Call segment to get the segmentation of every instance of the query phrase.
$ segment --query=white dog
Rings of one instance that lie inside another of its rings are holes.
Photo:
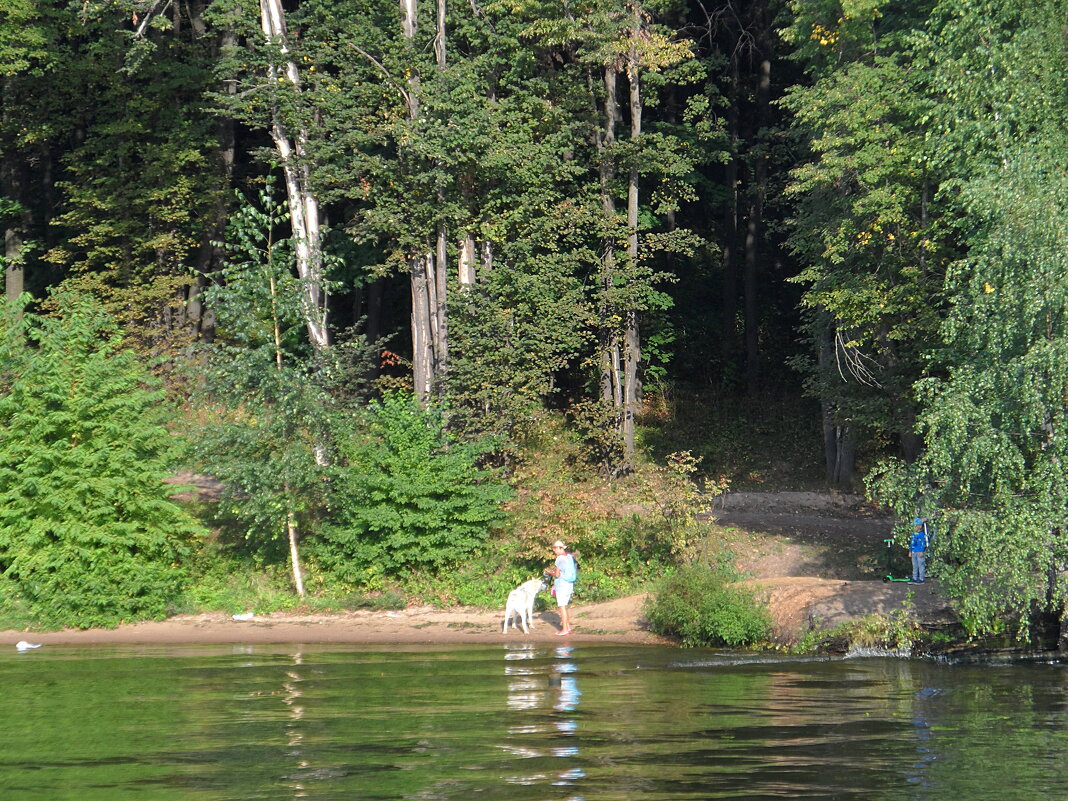
[[[524,632],[529,634],[529,628],[533,626],[532,614],[535,601],[538,593],[546,589],[547,585],[543,579],[532,579],[523,583],[509,593],[507,600],[502,630],[506,634],[510,620],[514,628],[518,628],[512,617],[517,615]]]

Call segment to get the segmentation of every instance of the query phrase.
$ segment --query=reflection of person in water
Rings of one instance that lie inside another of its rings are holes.
[[[553,665],[549,678],[550,687],[558,690],[553,708],[558,712],[572,712],[577,708],[582,694],[578,687],[577,678],[577,665],[569,660],[572,650],[569,646],[555,649],[556,656],[569,661],[560,661]],[[561,715],[554,720],[556,730],[569,738],[573,738],[578,732],[578,722],[572,715]],[[559,772],[553,784],[562,785],[571,784],[576,780],[585,777],[585,771],[579,765]],[[567,739],[566,744],[558,745],[551,750],[554,757],[576,757],[580,754],[577,739]]]
[[[928,721],[928,715],[932,706],[931,702],[941,694],[941,690],[937,688],[923,688],[914,694],[914,701],[912,721],[916,746],[917,757],[907,778],[908,783],[926,787],[931,785],[929,770],[937,758],[934,730]]]
[[[578,705],[581,692],[578,687],[575,675],[565,674],[549,682],[558,688],[557,698],[553,708],[558,711],[573,711]]]

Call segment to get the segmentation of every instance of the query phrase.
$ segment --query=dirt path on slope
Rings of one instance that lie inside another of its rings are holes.
[[[949,604],[938,592],[937,580],[931,579],[921,585],[883,581],[887,554],[884,540],[891,535],[894,521],[857,496],[808,492],[750,493],[729,493],[712,514],[716,523],[728,529],[739,570],[749,577],[747,584],[765,590],[776,627],[776,640],[792,642],[810,627],[828,629],[844,621],[876,613],[887,614],[902,608],[910,596],[916,618],[927,627],[949,625],[956,619]],[[894,575],[907,577],[908,562],[903,548],[892,549]]]

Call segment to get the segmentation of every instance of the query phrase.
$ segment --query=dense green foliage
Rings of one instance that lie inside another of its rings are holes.
[[[243,526],[245,539],[264,556],[280,553],[277,542],[289,536],[296,581],[299,540],[310,533],[316,565],[328,582],[348,586],[379,586],[382,579],[415,568],[437,569],[461,561],[485,541],[502,517],[501,505],[509,493],[498,476],[477,464],[488,448],[479,442],[449,441],[440,413],[420,407],[408,394],[394,391],[364,406],[356,375],[369,366],[359,363],[359,349],[338,347],[311,359],[301,344],[302,293],[292,274],[293,242],[275,239],[274,231],[286,217],[268,185],[254,202],[243,201],[228,227],[228,258],[219,283],[206,294],[217,315],[221,339],[206,353],[205,400],[212,404],[213,418],[198,435],[195,446],[206,468],[223,482],[223,506]]]
[[[1059,613],[1064,607],[1064,476],[1058,425],[1064,403],[1063,303],[1064,121],[1068,115],[1065,93],[1052,77],[1064,69],[1064,3],[859,3],[834,20],[830,6],[799,1],[791,35],[815,80],[792,90],[787,103],[813,135],[814,159],[796,169],[793,190],[800,198],[793,246],[808,266],[801,272],[820,358],[812,381],[838,426],[866,427],[901,439],[904,459],[892,459],[869,478],[873,493],[907,520],[915,514],[935,515],[934,569],[958,605],[973,635],[999,631],[1009,622],[1021,634],[1036,612]]]
[[[195,438],[195,450],[205,469],[222,480],[224,510],[242,525],[243,535],[257,549],[278,552],[277,541],[286,537],[289,525],[302,528],[324,505],[322,464],[318,450],[326,446],[329,417],[335,406],[314,373],[313,365],[301,357],[301,301],[298,283],[291,273],[292,244],[276,237],[275,230],[287,217],[268,185],[254,203],[245,199],[231,217],[227,232],[227,258],[217,284],[205,292],[207,301],[215,309],[220,338],[205,351],[201,403],[210,416]]]
[[[359,420],[338,439],[338,465],[331,473],[330,522],[322,528],[321,536],[331,547],[320,550],[323,565],[356,586],[383,576],[395,577],[408,568],[437,570],[466,560],[484,544],[494,529],[504,520],[501,505],[510,495],[496,474],[479,469],[478,460],[484,449],[477,443],[449,442],[438,413],[420,408],[410,396],[388,392],[381,400],[371,403]]]
[[[694,565],[682,568],[666,579],[646,610],[651,628],[658,633],[679,638],[687,647],[710,646],[740,647],[764,641],[770,636],[772,622],[766,607],[760,603],[752,590],[731,583],[732,577],[723,570]]]
[[[4,321],[5,340],[0,373],[0,568],[36,621],[50,625],[91,627],[144,618],[161,618],[172,612],[183,583],[181,561],[203,530],[169,498],[163,479],[173,463],[176,440],[163,426],[162,396],[131,352],[122,348],[119,330],[98,304],[62,298],[58,316],[43,318],[19,315],[16,305],[8,305]]]
[[[1055,19],[1066,11],[1062,3],[1040,3],[1025,9],[995,2],[978,9],[938,8],[919,46],[928,54],[933,112],[944,124],[943,159],[954,166],[955,179],[946,186],[969,223],[966,252],[947,266],[943,289],[949,306],[928,355],[929,375],[915,385],[922,411],[918,425],[927,447],[915,464],[890,463],[872,482],[877,495],[903,511],[937,512],[937,568],[947,589],[958,598],[964,622],[972,633],[999,631],[1008,622],[1013,633],[1024,633],[1035,612],[1059,612],[1064,606],[1065,585],[1062,572],[1068,561],[1068,542],[1065,538],[1066,476],[1060,432],[1068,383],[1068,363],[1065,359],[1065,218],[1068,185],[1063,174],[1068,98],[1048,81],[1064,67],[1063,28]],[[975,53],[980,44],[988,51],[980,61]],[[986,80],[973,79],[981,68]]]
[[[918,387],[928,406],[919,423],[930,444],[920,460],[910,468],[894,463],[876,478],[875,488],[882,497],[906,509],[916,498],[937,514],[939,573],[946,587],[960,598],[965,622],[972,631],[998,631],[1006,620],[1023,629],[1034,611],[1059,608],[1066,592],[1061,572],[1068,557],[1068,490],[1061,436],[1068,377],[1065,349],[1068,339],[1064,324],[1068,295],[1065,229],[1068,189],[1060,165],[1052,168],[1041,153],[1031,152],[1008,164],[1011,171],[997,176],[998,193],[971,194],[975,217],[984,220],[984,240],[969,259],[955,265],[950,277],[959,297],[944,328],[948,346],[945,378],[930,378]]]

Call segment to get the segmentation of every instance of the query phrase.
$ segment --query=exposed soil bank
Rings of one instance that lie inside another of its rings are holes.
[[[921,585],[883,581],[887,552],[884,540],[890,536],[895,522],[857,496],[809,492],[784,492],[776,493],[730,493],[713,513],[716,523],[729,528],[738,568],[751,578],[746,583],[765,590],[779,642],[793,642],[811,628],[826,630],[846,621],[877,613],[887,614],[901,609],[910,600],[914,617],[925,627],[940,628],[957,622],[949,602],[939,594],[937,579],[930,579]],[[905,569],[908,562],[902,548],[893,553],[899,572]]]

